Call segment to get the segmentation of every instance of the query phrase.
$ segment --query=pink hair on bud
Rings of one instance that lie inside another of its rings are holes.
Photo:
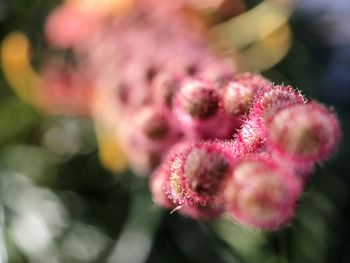
[[[306,101],[304,97],[296,90],[289,86],[273,86],[273,88],[266,87],[258,91],[258,93],[252,107],[251,116],[257,118],[265,124],[269,122],[274,115],[280,110],[291,106],[295,104],[304,104]]]
[[[212,83],[208,81],[204,81],[196,79],[187,79],[182,81],[180,90],[177,93],[175,99],[175,106],[180,114],[181,111],[183,116],[191,119],[204,120],[213,117],[217,112],[219,108],[219,96],[218,92]]]
[[[287,225],[291,220],[295,213],[295,207],[301,191],[301,186],[300,181],[290,170],[278,165],[267,157],[252,157],[240,161],[234,166],[232,176],[225,184],[225,188],[223,194],[229,213],[233,218],[243,225],[254,228],[266,230],[277,230]]]
[[[228,114],[236,116],[249,113],[250,107],[253,99],[256,93],[260,89],[266,89],[270,88],[272,84],[269,81],[258,75],[254,75],[249,73],[245,73],[234,76],[224,87],[222,94],[222,105],[225,110]]]
[[[165,191],[166,187],[167,179],[168,175],[167,171],[164,166],[160,166],[154,171],[152,176],[151,177],[149,186],[152,194],[153,200],[155,203],[165,208],[170,209],[174,209],[176,205],[173,202],[168,196]]]
[[[269,136],[269,143],[272,150],[300,162],[312,162],[326,160],[334,150],[340,138],[340,128],[338,120],[334,114],[321,104],[316,102],[311,102],[304,105],[297,105],[284,109],[274,116],[271,122],[268,126]]]
[[[254,143],[248,143],[248,146],[256,144],[255,141],[265,142],[268,136],[267,131],[266,125],[270,122],[272,117],[279,111],[292,105],[297,104],[304,104],[305,100],[303,96],[298,92],[292,88],[288,86],[276,86],[266,85],[260,87],[256,94],[251,107],[249,115],[247,119],[247,125],[245,122],[237,136],[239,142],[243,137],[243,141],[247,141],[244,138],[254,139]]]
[[[265,143],[266,139],[262,134],[259,123],[254,119],[247,119],[238,131],[235,137],[235,141],[232,142],[232,150],[235,154],[235,156],[240,157],[263,150],[265,147]]]
[[[234,116],[239,116],[243,114],[247,114],[248,113],[250,109],[250,105],[254,95],[254,90],[246,86],[244,86],[236,82],[232,81],[225,86],[223,93],[222,100],[223,107],[228,114]]]
[[[261,75],[249,73],[248,72],[246,73],[238,74],[234,76],[233,81],[246,87],[254,91],[255,92],[259,90],[264,90],[266,91],[272,88],[272,83]]]
[[[196,144],[188,144],[179,151],[175,151],[169,159],[168,164],[169,179],[168,190],[169,195],[174,201],[176,203],[180,205],[186,204],[191,206],[198,205],[205,206],[210,202],[216,199],[221,189],[222,182],[228,174],[230,170],[232,160],[232,156],[221,147],[221,144],[211,143],[198,143]]]

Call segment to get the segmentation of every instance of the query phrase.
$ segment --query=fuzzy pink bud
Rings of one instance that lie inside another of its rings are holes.
[[[241,123],[241,119],[234,116],[230,116],[219,107],[219,95],[218,91],[213,83],[196,79],[187,79],[181,83],[180,88],[175,95],[173,107],[173,112],[186,136],[194,140],[202,139],[206,140],[213,139],[227,139],[231,138]]]
[[[168,120],[165,114],[163,114],[159,111],[160,112],[150,110],[146,111],[143,110],[142,114],[139,115],[139,122],[142,133],[150,140],[155,141],[164,139],[169,133],[171,128]]]
[[[205,206],[208,202],[215,199],[221,189],[222,182],[230,170],[231,157],[219,144],[211,143],[203,143],[201,144],[190,144],[183,148],[178,152],[174,153],[169,162],[169,187],[168,191],[170,196],[176,203],[193,205],[199,204]]]
[[[258,94],[256,100],[254,101],[254,105],[252,111],[252,117],[256,117],[259,118],[266,123],[270,121],[273,116],[280,110],[288,107],[295,104],[304,104],[305,100],[303,96],[298,92],[289,86],[274,86],[271,90],[267,89],[266,91],[264,90]]]
[[[227,85],[224,89],[223,95],[222,102],[224,108],[227,113],[234,116],[237,116],[248,113],[250,108],[250,105],[254,95],[254,91],[250,87],[244,86],[236,82],[232,81],[227,84]]]
[[[181,108],[183,112],[192,118],[204,120],[209,118],[213,116],[217,113],[219,106],[219,96],[217,91],[211,83],[195,79],[188,79],[183,81],[180,89],[176,95],[176,107]]]
[[[297,105],[280,111],[272,120],[269,126],[269,132],[272,148],[297,160],[304,161],[320,161],[325,159],[332,153],[335,148],[340,136],[340,128],[337,118],[327,108],[320,104],[315,102],[312,102],[305,105]]]
[[[173,123],[170,113],[167,108],[161,107],[148,106],[142,108],[134,114],[134,118],[135,126],[132,132],[135,134],[135,138],[140,146],[153,152],[156,152],[162,154],[162,152],[168,150],[179,138],[181,134],[177,129]],[[129,128],[131,124],[133,123],[129,123]]]
[[[295,205],[301,190],[301,186],[297,177],[286,167],[280,167],[274,162],[265,157],[257,157],[255,158],[245,159],[237,163],[234,168],[232,176],[225,184],[224,197],[227,204],[227,208],[230,214],[240,223],[249,227],[267,230],[275,230],[280,228],[289,223],[295,212]]]
[[[256,119],[247,119],[238,131],[236,135],[236,140],[232,144],[232,150],[236,156],[240,156],[242,157],[248,154],[250,154],[264,149],[266,139],[262,134],[260,126]]]

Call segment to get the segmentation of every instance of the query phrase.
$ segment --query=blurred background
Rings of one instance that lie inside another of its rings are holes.
[[[129,168],[122,172],[111,172],[102,165],[98,156],[97,143],[93,122],[88,118],[45,114],[19,98],[9,85],[7,73],[0,71],[0,262],[119,262],[126,263],[181,262],[294,263],[350,262],[350,167],[349,163],[350,131],[350,0],[284,0],[276,1],[244,0],[230,0],[230,13],[223,7],[218,11],[200,9],[201,15],[209,21],[213,39],[237,65],[238,70],[259,72],[276,83],[290,84],[300,90],[306,95],[334,108],[340,119],[343,133],[343,137],[337,153],[330,161],[318,166],[300,202],[296,217],[290,227],[274,234],[245,229],[226,219],[204,222],[196,221],[172,214],[154,205],[149,192],[147,178],[135,176]],[[12,31],[21,31],[29,38],[31,45],[31,62],[33,69],[39,71],[47,58],[54,56],[69,56],[69,51],[58,51],[49,47],[45,39],[43,29],[46,17],[61,2],[54,0],[0,0],[0,42]]]

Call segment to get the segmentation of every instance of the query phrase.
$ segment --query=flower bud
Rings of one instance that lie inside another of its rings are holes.
[[[280,167],[276,163],[265,157],[254,157],[256,158],[245,159],[237,163],[233,169],[232,175],[226,183],[223,195],[226,202],[229,213],[240,223],[249,227],[267,230],[275,230],[280,228],[289,223],[295,212],[295,205],[301,190],[300,180],[286,167]]]
[[[254,91],[250,87],[244,86],[236,82],[232,81],[227,84],[227,85],[224,89],[223,95],[222,102],[224,108],[227,113],[234,116],[238,116],[243,114],[247,114],[249,112],[250,106],[252,100],[254,95]]]
[[[150,151],[162,154],[162,152],[168,150],[174,142],[175,143],[179,138],[181,134],[173,123],[171,117],[170,113],[167,108],[161,107],[147,106],[134,113],[134,119],[130,120],[127,120],[129,124],[129,128],[134,123],[134,128],[130,132],[135,134],[135,145],[136,143],[140,146]]]
[[[238,131],[236,135],[236,139],[232,145],[234,151],[236,156],[244,156],[248,154],[255,153],[260,150],[264,149],[265,142],[265,138],[262,133],[258,122],[254,119],[247,119],[242,125]]]
[[[263,123],[268,123],[275,114],[280,110],[288,107],[295,104],[304,104],[305,100],[303,96],[295,90],[289,86],[274,86],[270,91],[269,89],[260,91],[255,101],[254,100],[254,105],[252,111],[252,117],[256,117],[260,119]]]
[[[166,106],[169,108],[173,107],[172,106],[172,102],[174,94],[178,87],[179,83],[179,82],[171,73],[162,71],[156,75],[152,81],[151,86],[153,99],[156,104]]]
[[[234,116],[230,116],[225,112],[219,108],[219,95],[214,85],[209,82],[195,79],[190,79],[183,82],[174,99],[174,103],[173,112],[187,138],[195,140],[231,139],[241,123],[241,119]]]
[[[211,143],[194,144],[189,144],[179,151],[174,153],[169,162],[169,187],[168,191],[171,198],[178,204],[187,204],[191,206],[199,204],[205,206],[209,202],[215,199],[221,189],[222,182],[230,170],[231,156],[221,148],[219,144]]]
[[[272,85],[268,80],[259,75],[255,75],[250,73],[243,73],[235,76],[225,85],[223,95],[223,100],[222,104],[227,113],[231,115],[236,115],[245,114],[249,112],[252,101],[255,95],[258,90],[262,90],[266,91],[271,89]]]
[[[188,79],[183,82],[179,91],[177,92],[175,100],[175,106],[185,114],[191,118],[204,120],[214,116],[217,112],[219,107],[219,96],[217,90],[208,82],[203,81],[195,79]]]
[[[150,140],[155,141],[163,139],[169,134],[171,128],[168,120],[165,115],[160,112],[149,110],[147,111],[143,111],[141,115],[139,117],[140,127],[143,134]]]
[[[297,160],[304,161],[320,161],[325,159],[332,153],[335,148],[340,136],[340,128],[336,117],[329,110],[319,103],[313,102],[303,105],[296,105],[280,111],[272,120],[268,127],[270,141],[272,149],[278,152],[292,157]]]

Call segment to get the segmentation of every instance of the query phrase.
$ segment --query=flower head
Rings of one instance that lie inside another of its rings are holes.
[[[320,161],[325,159],[334,151],[340,136],[340,129],[339,124],[334,114],[329,111],[325,106],[315,102],[311,102],[305,105],[295,105],[280,111],[280,112],[273,117],[271,122],[268,126],[270,138],[270,142],[272,149],[301,161]]]
[[[228,174],[230,170],[231,157],[229,153],[225,152],[220,145],[213,143],[198,143],[196,144],[189,144],[171,157],[168,165],[169,165],[169,187],[168,191],[170,196],[176,203],[180,204],[199,205],[206,206],[207,202],[215,200],[220,192],[223,180]]]
[[[234,166],[233,172],[231,177],[225,185],[224,198],[227,204],[227,208],[230,214],[240,223],[249,227],[268,230],[274,230],[282,227],[289,223],[295,212],[295,208],[296,202],[299,197],[301,190],[300,180],[286,167],[281,167],[276,163],[264,157],[257,157],[255,158],[247,158],[240,161]]]

